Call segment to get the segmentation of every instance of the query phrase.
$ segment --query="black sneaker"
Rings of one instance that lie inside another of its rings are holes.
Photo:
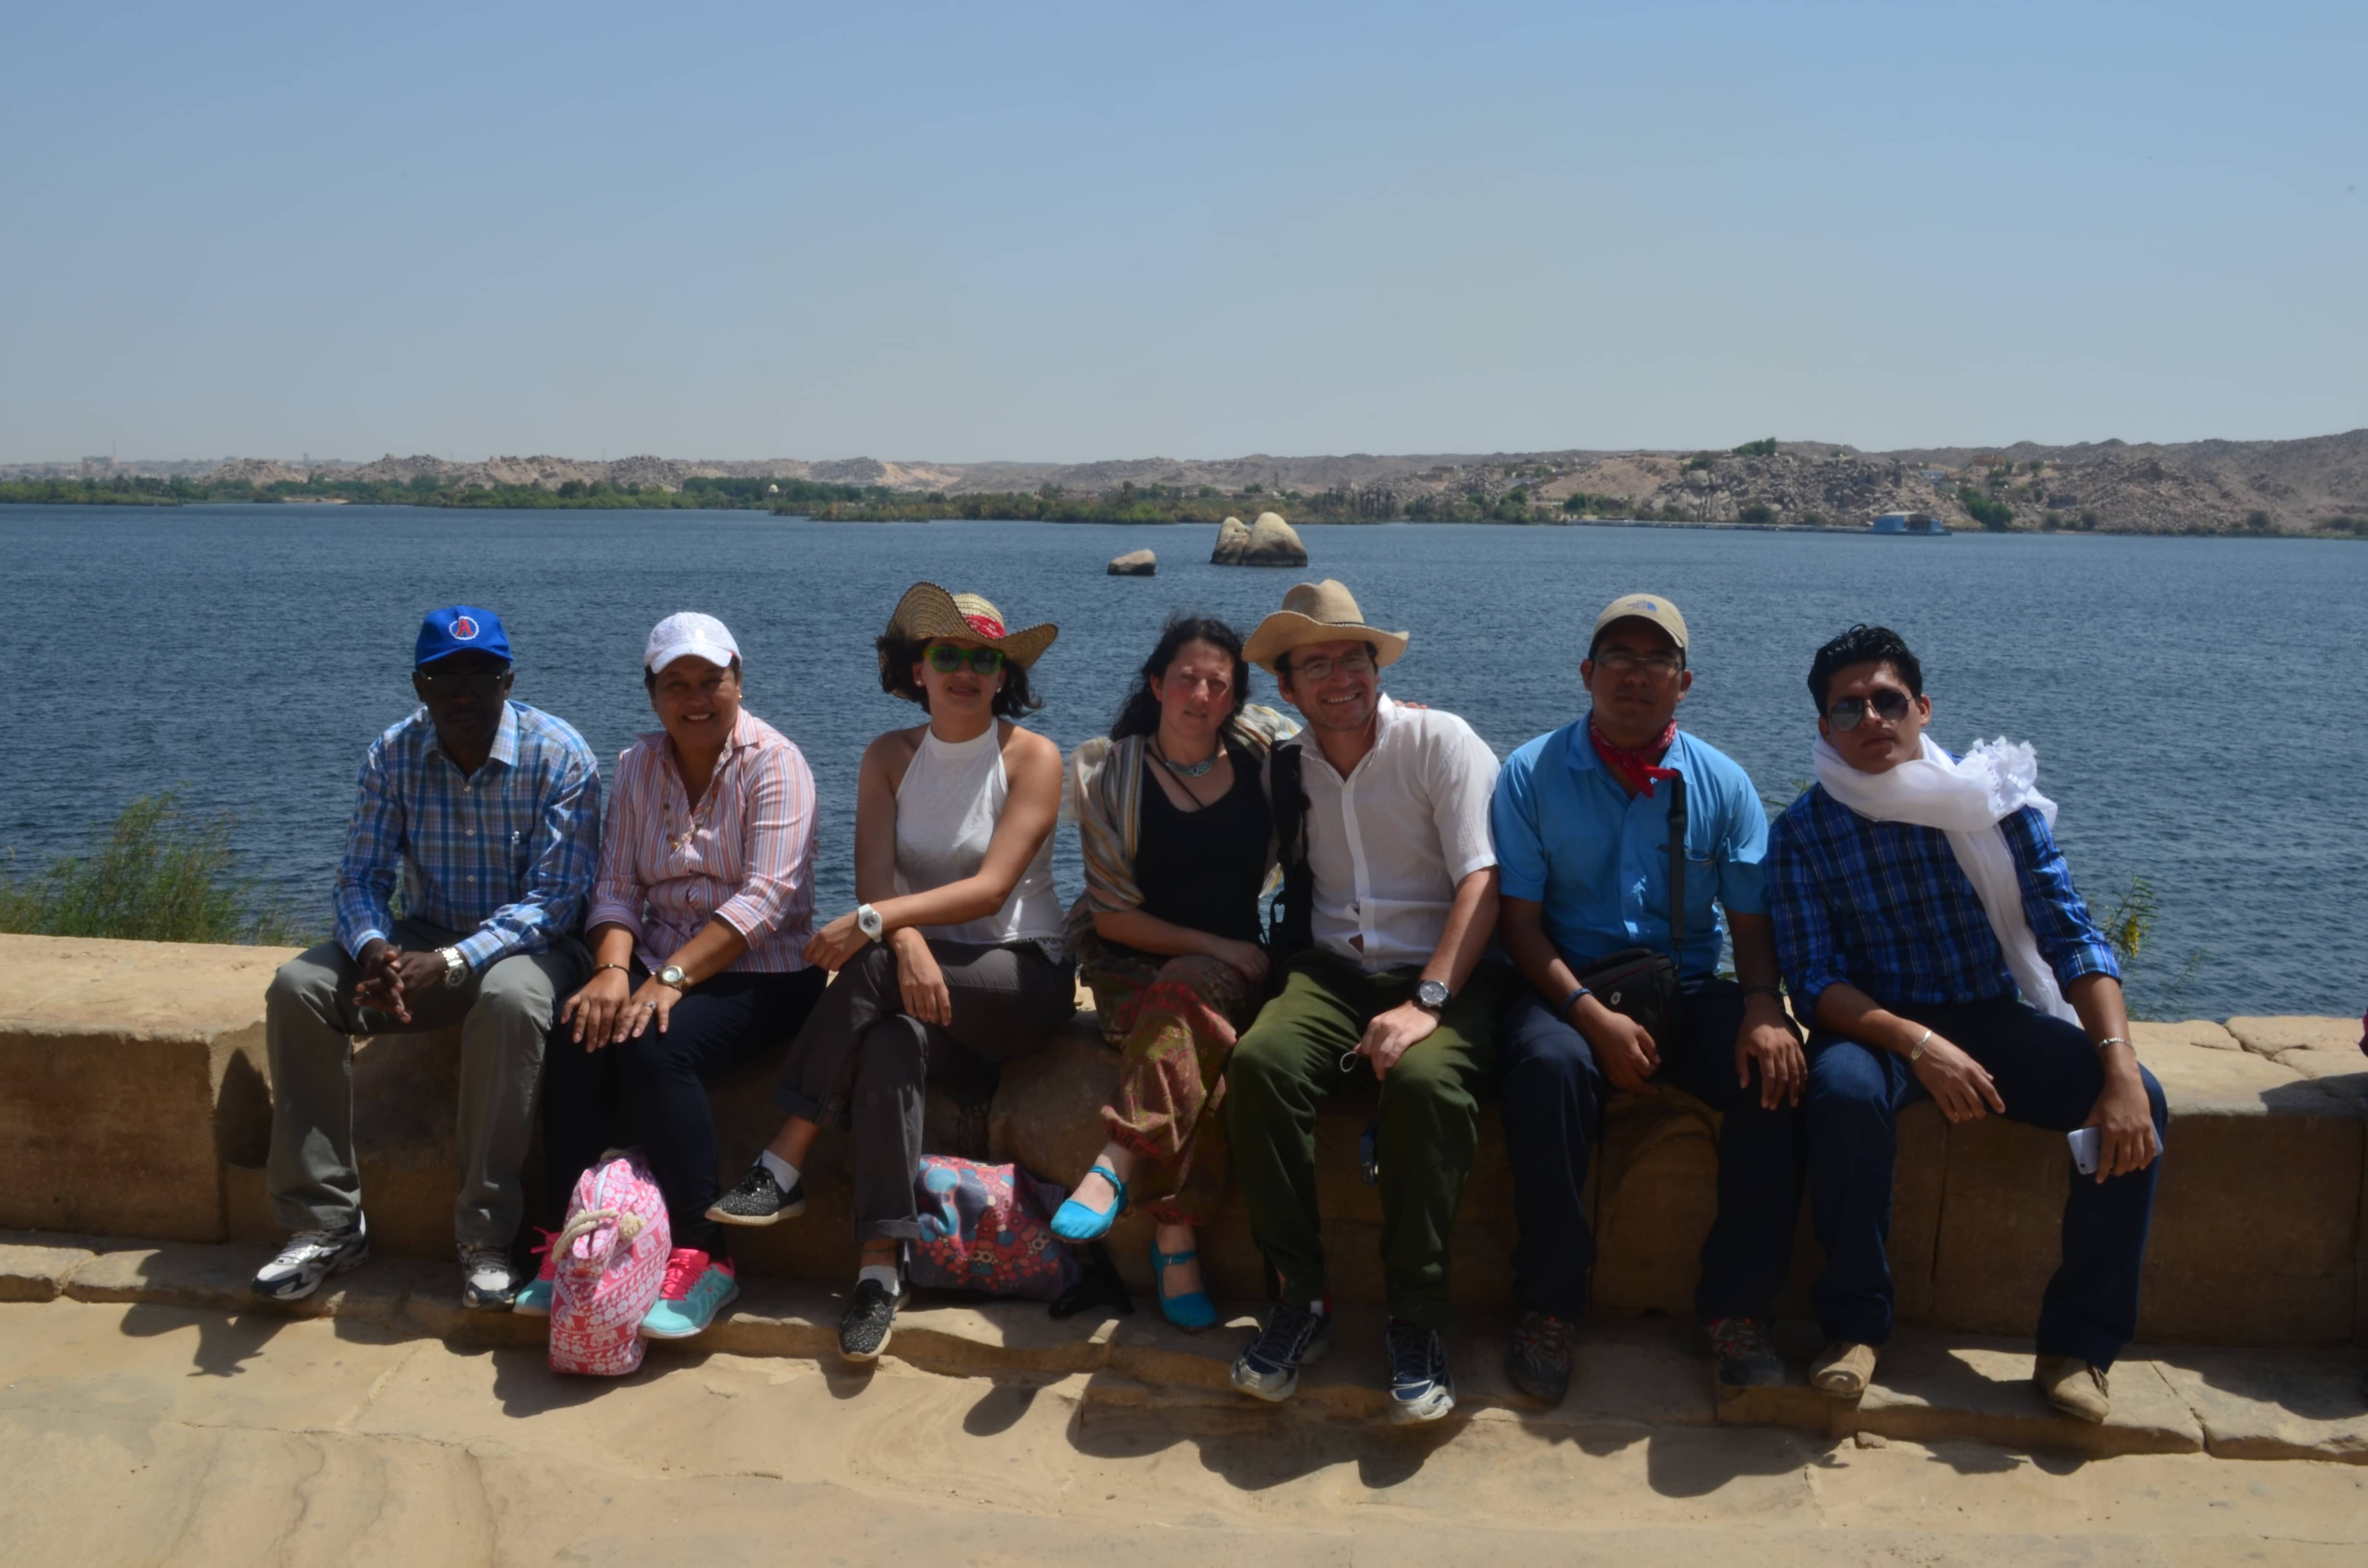
[[[725,1192],[704,1213],[712,1221],[745,1226],[768,1226],[781,1219],[802,1217],[807,1205],[802,1179],[784,1191],[768,1167],[757,1161],[734,1187]]]
[[[1520,1392],[1551,1403],[1559,1403],[1566,1395],[1573,1370],[1575,1324],[1543,1312],[1523,1312],[1513,1329],[1507,1347],[1505,1365],[1508,1378]]]
[[[860,1279],[839,1324],[839,1347],[843,1359],[862,1365],[876,1362],[889,1343],[897,1309],[909,1299],[909,1289],[901,1278],[894,1292],[875,1279]]]
[[[365,1217],[358,1211],[351,1224],[340,1232],[312,1230],[294,1233],[280,1252],[254,1277],[249,1289],[257,1297],[268,1301],[290,1301],[311,1296],[327,1278],[360,1266],[369,1260],[369,1239]]]
[[[1772,1343],[1767,1322],[1748,1316],[1729,1316],[1702,1325],[1700,1332],[1704,1351],[1713,1361],[1715,1381],[1720,1388],[1738,1389],[1781,1385],[1785,1380],[1785,1368]]]
[[[1279,1403],[1291,1397],[1296,1391],[1301,1367],[1320,1358],[1332,1346],[1332,1314],[1279,1301],[1271,1307],[1263,1327],[1235,1360],[1230,1375],[1234,1388],[1267,1402]]]
[[[1448,1415],[1455,1406],[1453,1387],[1441,1333],[1393,1319],[1385,1330],[1385,1353],[1390,1375],[1389,1411],[1391,1422],[1401,1425],[1429,1423]]]

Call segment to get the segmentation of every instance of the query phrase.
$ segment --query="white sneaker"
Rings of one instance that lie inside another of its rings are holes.
[[[350,1226],[341,1231],[310,1230],[294,1233],[280,1252],[254,1277],[249,1289],[256,1297],[268,1301],[290,1301],[311,1296],[327,1277],[348,1270],[369,1261],[369,1243],[365,1217],[358,1211]]]
[[[464,1306],[472,1310],[507,1311],[513,1307],[519,1284],[507,1247],[461,1244],[457,1249],[463,1277],[462,1298]]]

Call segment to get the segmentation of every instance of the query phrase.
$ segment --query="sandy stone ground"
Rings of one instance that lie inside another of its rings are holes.
[[[1099,1564],[1803,1563],[2358,1564],[2368,1560],[2368,1465],[2149,1454],[2084,1461],[1982,1446],[1827,1439],[1771,1428],[1535,1426],[1498,1410],[1416,1434],[1204,1395],[1170,1402],[1100,1398],[1085,1377],[967,1378],[916,1370],[892,1358],[866,1376],[811,1359],[670,1352],[628,1381],[558,1380],[531,1348],[473,1349],[379,1324],[65,1301],[0,1306],[0,1537],[12,1564],[254,1563]]]

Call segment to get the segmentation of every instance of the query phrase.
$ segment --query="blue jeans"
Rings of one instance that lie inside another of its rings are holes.
[[[1513,1253],[1518,1306],[1574,1321],[1584,1314],[1597,1244],[1580,1198],[1591,1153],[1600,1136],[1606,1082],[1584,1037],[1526,984],[1500,1020],[1496,1074],[1515,1188],[1519,1240]],[[1757,1070],[1748,1087],[1737,1084],[1733,1051],[1744,1014],[1744,995],[1734,983],[1714,982],[1688,996],[1676,1039],[1656,1041],[1662,1060],[1654,1082],[1672,1085],[1722,1112],[1717,1217],[1703,1247],[1695,1311],[1702,1323],[1735,1315],[1766,1318],[1789,1270],[1801,1191],[1802,1118],[1788,1105],[1770,1111],[1760,1105]]]
[[[1816,1233],[1827,1258],[1812,1297],[1826,1336],[1879,1346],[1888,1339],[1894,1322],[1894,1290],[1885,1250],[1891,1221],[1897,1112],[1928,1093],[1904,1057],[1820,1030],[1810,1036],[1807,1098],[1809,1193]],[[2135,1334],[2143,1261],[2161,1160],[2101,1184],[2071,1171],[2068,1152],[2058,1152],[2070,1181],[2063,1216],[2060,1263],[2044,1293],[2036,1337],[2039,1354],[2074,1356],[2108,1368]],[[2085,1122],[2103,1088],[2103,1068],[2089,1038],[2078,1025],[2038,1013],[2017,999],[1967,1005],[1891,1008],[1961,1047],[1990,1074],[2011,1120],[2066,1133]],[[2140,1069],[2159,1147],[2168,1122],[2163,1093],[2151,1074]]]

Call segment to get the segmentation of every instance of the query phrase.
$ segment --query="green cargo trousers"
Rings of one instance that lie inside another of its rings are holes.
[[[1349,1079],[1339,1065],[1374,1016],[1412,998],[1419,975],[1413,968],[1371,974],[1333,955],[1314,951],[1291,961],[1282,989],[1240,1038],[1227,1070],[1226,1127],[1254,1239],[1281,1278],[1281,1299],[1302,1306],[1320,1301],[1327,1290],[1317,1195],[1315,1130],[1319,1102]],[[1450,1234],[1476,1150],[1476,1093],[1492,1071],[1496,1017],[1516,977],[1501,966],[1483,962],[1451,1002],[1434,1032],[1409,1049],[1382,1081],[1377,1145],[1383,1214],[1382,1252],[1387,1311],[1401,1321],[1439,1330],[1451,1326]]]

